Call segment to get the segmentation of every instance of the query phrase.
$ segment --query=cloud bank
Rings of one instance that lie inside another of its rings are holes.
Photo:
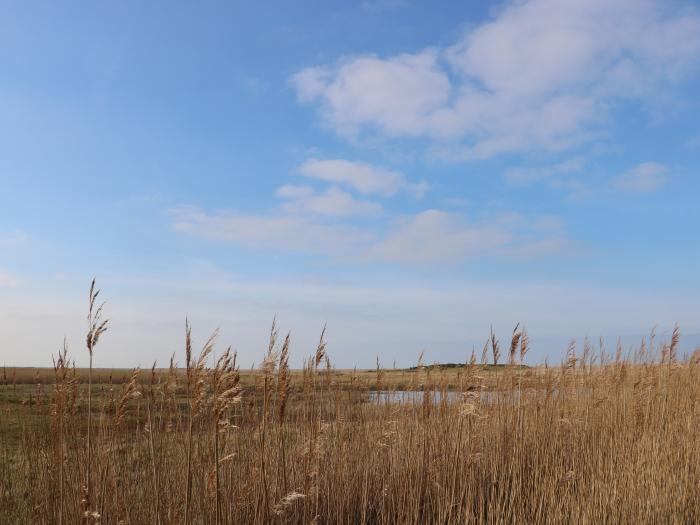
[[[325,125],[342,136],[378,135],[390,138],[427,138],[433,154],[456,160],[487,158],[507,153],[530,151],[562,151],[590,142],[606,125],[617,103],[634,102],[650,107],[668,96],[697,66],[700,53],[700,16],[695,8],[673,8],[664,2],[649,0],[534,0],[509,4],[489,20],[475,27],[450,46],[385,57],[373,55],[348,57],[332,64],[312,67],[299,71],[289,80],[300,101],[316,107]]]

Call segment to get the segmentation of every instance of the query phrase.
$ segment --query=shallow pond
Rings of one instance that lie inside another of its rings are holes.
[[[372,391],[368,392],[370,402],[378,404],[422,404],[425,392],[421,391],[395,390],[390,391]],[[429,393],[433,403],[439,403],[443,401],[450,403],[463,401],[463,396],[462,392],[456,391],[433,391]],[[477,392],[473,391],[466,394],[468,396],[478,396],[482,403],[491,403],[495,402],[499,393],[492,391],[485,391]],[[513,397],[517,398],[517,392],[509,392],[511,393],[500,392],[501,398]]]

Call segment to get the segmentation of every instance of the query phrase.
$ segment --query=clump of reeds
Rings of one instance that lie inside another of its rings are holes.
[[[191,325],[186,320],[184,369],[178,369],[174,355],[166,369],[153,365],[149,372],[76,370],[65,344],[48,372],[3,369],[0,391],[0,515],[3,523],[212,523],[362,523],[366,524],[561,523],[699,523],[700,446],[700,349],[682,355],[680,330],[676,326],[666,342],[654,332],[634,349],[618,343],[611,353],[602,342],[595,349],[589,339],[567,346],[561,366],[525,366],[532,344],[525,329],[516,324],[501,362],[500,341],[492,328],[479,361],[476,348],[462,367],[424,366],[422,353],[414,370],[384,369],[379,362],[370,370],[337,371],[331,364],[324,330],[299,371],[290,367],[291,335],[280,341],[275,320],[259,367],[241,373],[238,355],[230,348],[214,356],[215,333],[194,356]],[[90,291],[87,343],[91,362],[95,346],[108,326],[93,282]],[[54,388],[45,389],[49,376]]]

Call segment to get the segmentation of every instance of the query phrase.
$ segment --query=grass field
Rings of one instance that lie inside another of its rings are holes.
[[[668,344],[647,340],[632,355],[571,345],[562,367],[518,367],[528,349],[527,335],[516,329],[503,348],[493,335],[479,360],[455,367],[418,366],[410,370],[336,371],[326,353],[324,337],[302,371],[288,368],[288,342],[273,331],[261,366],[256,371],[240,372],[235,355],[225,352],[213,363],[214,337],[198,352],[191,347],[188,329],[184,345],[184,367],[135,371],[74,369],[66,352],[56,357],[52,369],[4,369],[0,386],[0,513],[3,523],[208,524],[239,523],[700,523],[700,353],[679,360],[677,330]],[[106,328],[92,304],[87,350],[99,361],[99,339]],[[371,395],[376,392],[421,392],[401,402]]]

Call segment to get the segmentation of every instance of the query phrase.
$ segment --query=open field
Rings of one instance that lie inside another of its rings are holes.
[[[224,353],[212,364],[213,338],[197,355],[186,336],[185,367],[139,371],[75,370],[66,352],[58,356],[52,369],[4,369],[0,391],[0,513],[6,523],[204,524],[241,523],[691,523],[700,522],[700,365],[697,352],[685,361],[677,358],[678,332],[669,344],[647,342],[628,358],[586,345],[578,354],[572,345],[563,367],[517,367],[527,350],[527,337],[516,331],[504,357],[512,365],[495,367],[485,364],[500,358],[500,344],[493,336],[482,361],[449,368],[418,366],[412,370],[336,371],[326,353],[323,338],[302,371],[288,370],[288,339],[281,341],[274,330],[260,369],[242,373],[233,354]],[[393,397],[371,397],[374,392],[420,392],[397,403]],[[97,323],[91,323],[92,352],[101,332]]]
[[[5,386],[20,385],[48,385],[54,382],[55,378],[54,368],[48,367],[1,367],[0,372],[0,384]],[[376,369],[337,369],[333,368],[331,372],[336,383],[342,386],[347,386],[354,381],[359,381],[372,389],[376,388]],[[114,368],[94,368],[92,372],[92,380],[95,385],[121,385],[130,381],[134,369]],[[396,388],[404,388],[409,386],[414,379],[416,370],[412,369],[382,369],[382,376],[387,384]],[[447,379],[451,386],[463,375],[467,365],[461,364],[448,367],[441,367],[437,365],[426,365],[425,369],[431,368],[443,378]],[[258,370],[244,370],[239,370],[240,381],[242,385],[254,385],[259,374]],[[490,375],[501,370],[505,370],[510,365],[482,365],[479,370]],[[74,372],[76,380],[80,382],[88,382],[89,368],[75,368]],[[300,369],[289,369],[290,383],[294,384],[303,379],[304,370]],[[186,368],[175,368],[173,372],[180,379],[185,380],[187,372]],[[157,368],[150,370],[160,375],[171,373],[169,368]],[[523,371],[529,367],[523,366]]]

